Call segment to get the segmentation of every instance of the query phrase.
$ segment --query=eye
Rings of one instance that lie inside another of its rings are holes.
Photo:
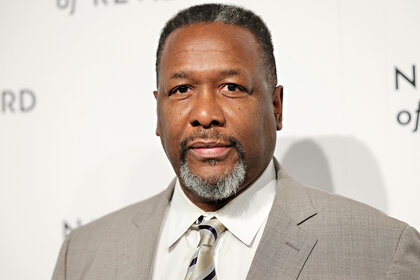
[[[190,90],[191,92],[191,88],[186,85],[183,85],[176,87],[169,92],[169,96],[176,94],[179,95],[184,95],[188,93]]]
[[[221,86],[223,87],[220,88],[220,92],[224,94],[231,95],[240,95],[246,93],[246,90],[242,87],[236,84],[232,83],[228,83]]]
[[[239,87],[238,85],[231,83],[227,83],[229,84],[225,84],[221,89],[221,91],[236,91]]]

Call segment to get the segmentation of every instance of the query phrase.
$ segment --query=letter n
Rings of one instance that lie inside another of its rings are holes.
[[[416,66],[414,65],[412,65],[412,77],[411,79],[397,68],[396,66],[395,69],[395,86],[397,91],[399,88],[399,77],[401,77],[405,79],[407,81],[415,88],[416,88]]]

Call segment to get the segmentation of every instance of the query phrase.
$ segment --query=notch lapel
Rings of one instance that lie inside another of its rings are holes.
[[[277,188],[276,196],[265,227],[263,235],[261,239],[250,268],[247,278],[248,280],[263,279],[297,279],[308,258],[317,242],[317,238],[301,229],[299,225],[314,216],[316,212],[308,195],[302,185],[287,174],[281,167],[275,158],[274,160],[277,172]]]
[[[132,246],[131,250],[140,250],[139,260],[137,262],[137,266],[139,280],[147,280],[152,279],[154,265],[154,261],[156,252],[160,229],[169,201],[171,200],[175,184],[175,178],[166,190],[159,195],[148,200],[145,204],[142,211],[137,212],[133,217],[132,221],[139,231],[138,235],[139,237],[139,246]]]

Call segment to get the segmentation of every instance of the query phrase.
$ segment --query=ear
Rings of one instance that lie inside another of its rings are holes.
[[[156,132],[155,132],[157,136],[160,136],[159,126],[158,124],[159,120],[157,120],[156,128]],[[158,91],[156,90],[152,92],[154,93],[153,94],[156,100],[158,99]]]
[[[276,122],[276,128],[277,130],[281,130],[282,128],[282,114],[283,94],[283,86],[279,85],[274,89],[272,97],[274,113],[275,118]]]

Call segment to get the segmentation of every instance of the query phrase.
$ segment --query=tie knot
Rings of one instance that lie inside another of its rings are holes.
[[[200,234],[200,241],[198,245],[199,246],[204,245],[213,246],[219,236],[225,229],[225,228],[222,223],[215,218],[212,219],[201,223],[197,226]]]

